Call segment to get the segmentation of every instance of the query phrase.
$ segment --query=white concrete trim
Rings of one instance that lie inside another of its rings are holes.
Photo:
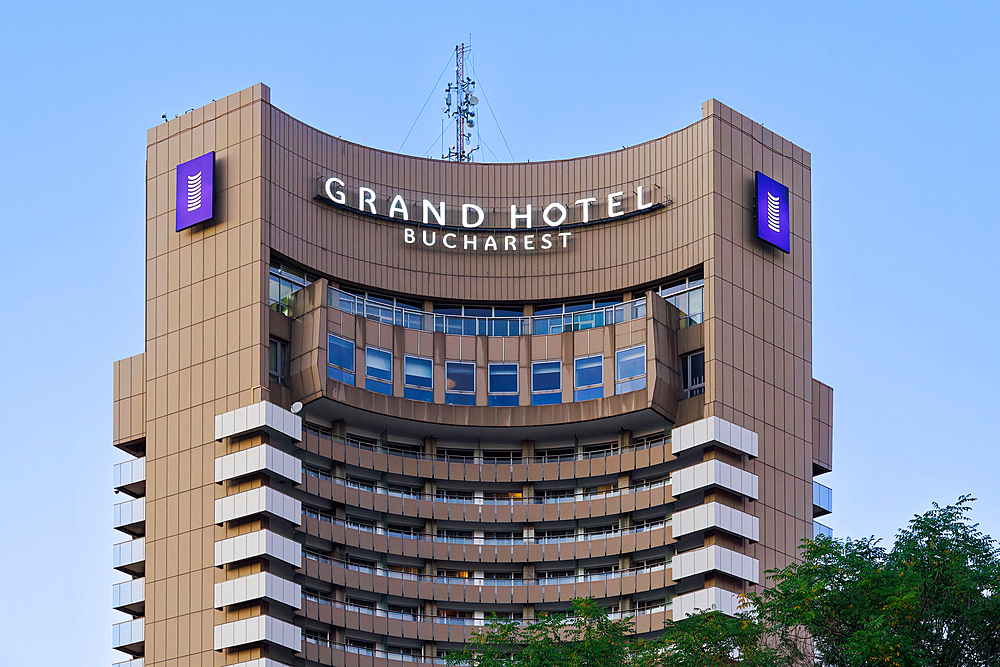
[[[220,524],[228,521],[242,518],[256,514],[265,513],[288,520],[296,525],[300,525],[302,516],[301,501],[286,495],[270,487],[260,487],[218,499],[215,502],[215,523]]]
[[[256,557],[272,557],[290,564],[298,569],[301,565],[302,544],[266,529],[228,538],[215,543],[215,565],[220,566]]]
[[[218,583],[214,587],[214,607],[220,609],[227,606],[264,598],[284,604],[296,609],[301,609],[302,589],[300,585],[275,575],[269,572],[261,572],[250,575]]]
[[[719,445],[753,457],[758,457],[758,435],[754,432],[717,417],[713,416],[674,428],[671,433],[672,453],[676,455],[686,450],[709,445]]]
[[[718,571],[734,577],[748,581],[754,584],[759,584],[759,561],[749,556],[723,547],[719,545],[710,546],[674,555],[672,562],[672,579],[678,580],[712,571]]]
[[[752,473],[719,460],[709,460],[690,467],[675,471],[671,476],[671,493],[676,497],[688,492],[713,486],[718,486],[734,492],[754,499],[758,499],[758,476]]]
[[[717,502],[712,502],[672,513],[672,535],[675,539],[684,535],[716,528],[755,541],[759,541],[759,518]]]
[[[284,435],[295,441],[302,441],[302,418],[268,401],[263,401],[258,403],[242,407],[215,417],[215,436],[216,440],[243,434],[257,430],[264,430],[275,435]]]
[[[214,649],[220,651],[229,648],[262,641],[271,642],[286,647],[298,653],[301,649],[301,628],[292,624],[270,616],[263,615],[235,621],[214,627]]]
[[[729,616],[735,616],[740,610],[740,595],[717,587],[709,587],[674,597],[672,603],[672,616],[674,621],[679,621],[694,613],[698,610],[706,611],[717,610]]]
[[[215,459],[215,482],[218,483],[250,474],[265,471],[271,472],[296,484],[300,484],[302,476],[302,464],[301,460],[268,444],[264,444],[236,452]]]

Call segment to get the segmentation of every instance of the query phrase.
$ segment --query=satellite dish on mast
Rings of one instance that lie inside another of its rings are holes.
[[[469,97],[469,101],[471,105],[478,105],[479,102],[478,97],[474,96],[476,95],[472,95]]]

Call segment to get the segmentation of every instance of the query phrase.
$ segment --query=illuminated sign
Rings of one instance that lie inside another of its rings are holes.
[[[756,176],[756,189],[757,227],[758,237],[785,252],[790,254],[790,221],[789,188],[757,171]]]
[[[214,151],[176,166],[176,220],[175,231],[179,231],[213,218],[214,193],[213,189]]]
[[[616,191],[601,197],[588,197],[569,202],[551,201],[544,205],[514,204],[503,210],[487,209],[475,203],[465,203],[449,206],[443,201],[434,202],[423,197],[420,201],[409,201],[397,192],[387,196],[366,185],[350,187],[339,177],[320,178],[320,191],[317,198],[344,209],[385,220],[403,223],[402,234],[404,244],[449,250],[486,251],[538,251],[567,248],[574,227],[618,220],[662,208],[670,202],[669,196],[664,204],[653,201],[653,193],[658,187],[637,186],[634,192]]]

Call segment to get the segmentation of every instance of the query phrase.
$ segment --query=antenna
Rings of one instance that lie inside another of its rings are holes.
[[[450,83],[446,86],[445,106],[442,112],[449,118],[454,119],[456,136],[456,143],[445,154],[442,146],[442,159],[460,162],[472,162],[473,152],[479,149],[479,146],[467,147],[467,142],[471,144],[472,134],[470,130],[475,126],[475,107],[479,101],[473,93],[475,89],[475,82],[469,77],[465,77],[465,59],[471,55],[471,43],[468,47],[464,43],[455,47],[456,77],[454,84]]]

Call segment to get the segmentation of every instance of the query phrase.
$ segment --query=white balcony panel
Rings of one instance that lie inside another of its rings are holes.
[[[296,484],[300,484],[302,475],[302,461],[299,459],[269,445],[265,444],[220,457],[215,460],[215,482],[217,483],[254,473],[266,471],[273,473]]]
[[[713,529],[719,529],[755,541],[759,541],[759,518],[717,502],[712,502],[675,512],[672,517],[672,536],[676,538],[688,534]]]
[[[112,643],[113,648],[129,652],[138,651],[144,643],[144,618],[137,618],[135,619],[115,624],[112,627],[113,634]]]
[[[112,596],[112,607],[115,609],[136,604],[145,600],[145,578],[140,578],[129,581],[119,583],[113,585]]]
[[[145,462],[145,458],[138,458],[114,465],[114,488],[118,489],[122,487],[132,485],[146,480]]]
[[[709,445],[719,445],[753,457],[758,456],[758,437],[757,433],[734,424],[717,417],[713,416],[674,428],[671,433],[672,441],[672,452],[676,455],[686,450]]]
[[[751,557],[717,545],[712,545],[707,547],[674,555],[672,562],[672,579],[677,580],[713,571],[718,571],[737,578],[746,580],[755,584],[759,584],[759,561]]]
[[[718,486],[734,492],[754,499],[758,499],[758,476],[745,470],[736,467],[719,460],[709,460],[688,468],[682,469],[674,472],[671,477],[671,484],[672,494],[676,497],[688,492],[713,486]]]
[[[277,576],[269,572],[262,572],[247,576],[218,583],[214,587],[215,608],[220,609],[227,606],[264,598],[284,604],[296,609],[301,609],[302,590],[300,585]]]
[[[290,667],[288,664],[276,661],[269,658],[260,658],[231,665],[227,667]]]
[[[112,667],[144,667],[144,658],[141,657],[130,660],[121,662],[112,663]]]
[[[215,416],[215,439],[220,440],[227,437],[236,436],[258,430],[263,430],[274,435],[279,435],[288,437],[295,441],[302,441],[302,418],[266,400],[262,402],[244,407],[219,415]]]
[[[740,610],[740,595],[717,587],[709,587],[674,597],[672,602],[673,616],[673,621],[680,621],[699,610],[707,611],[712,610],[717,610],[729,616],[735,616]]]
[[[272,557],[290,564],[296,568],[301,566],[302,545],[299,543],[268,530],[261,530],[225,539],[215,543],[215,565],[220,566],[256,557]]]
[[[271,642],[298,652],[301,650],[301,640],[302,632],[301,628],[292,624],[270,616],[263,615],[231,622],[214,627],[214,650],[221,650],[262,641]]]
[[[145,538],[138,538],[113,545],[113,569],[126,569],[130,566],[145,561]]]
[[[276,490],[269,487],[260,487],[215,500],[215,523],[221,524],[227,521],[238,519],[262,513],[285,519],[296,525],[301,524],[301,502]]]

